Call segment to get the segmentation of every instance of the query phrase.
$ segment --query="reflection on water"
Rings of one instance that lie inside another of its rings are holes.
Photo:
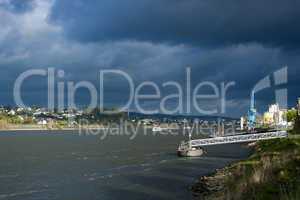
[[[249,149],[245,148],[238,144],[230,145],[213,146],[206,149],[208,153],[204,156],[199,158],[177,158],[175,150],[183,136],[162,136],[140,135],[134,140],[129,140],[126,136],[110,137],[102,141],[96,136],[79,136],[74,132],[11,132],[7,133],[3,132],[0,135],[0,199],[18,200],[35,199],[67,200],[124,199],[193,199],[188,189],[198,176],[204,175],[224,166],[233,161],[246,157],[249,153]]]

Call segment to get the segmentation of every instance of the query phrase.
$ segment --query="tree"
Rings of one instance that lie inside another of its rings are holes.
[[[290,122],[295,122],[296,119],[298,114],[297,111],[298,110],[293,109],[292,110],[288,110],[286,114],[287,121]]]

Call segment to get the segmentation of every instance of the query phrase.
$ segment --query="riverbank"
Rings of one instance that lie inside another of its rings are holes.
[[[97,124],[70,126],[72,127],[66,126],[51,126],[47,125],[27,124],[22,124],[18,125],[12,124],[8,124],[4,127],[0,127],[0,132],[3,131],[51,131],[51,130],[56,131],[63,130],[61,131],[67,130],[65,131],[74,130],[74,131],[81,130],[105,130],[110,128],[114,128],[118,127],[117,124],[110,125],[104,124]],[[179,130],[181,129],[179,125],[177,127],[169,126],[167,125],[169,124],[162,124],[161,128],[163,129],[161,130]],[[154,125],[140,125],[136,124],[136,128],[137,127],[148,129],[153,129]]]
[[[255,146],[255,153],[246,160],[238,162],[220,170],[209,176],[201,177],[196,184],[192,186],[192,190],[193,196],[197,199],[278,199],[300,199],[300,137],[293,137],[291,138],[277,139],[257,142]]]
[[[90,130],[105,130],[111,127],[108,126],[100,125],[95,124],[97,125],[82,126],[66,127],[51,127],[43,125],[39,125],[32,124],[28,125],[10,125],[4,128],[0,128],[0,132],[20,131],[71,131]],[[149,128],[151,128],[150,126]]]

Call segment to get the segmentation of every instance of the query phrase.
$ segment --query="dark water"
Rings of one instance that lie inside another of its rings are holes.
[[[19,200],[42,200],[47,199],[56,200],[91,200],[144,199],[192,199],[188,188],[198,177],[212,172],[217,168],[223,167],[229,163],[249,155],[249,150],[241,145],[225,145],[210,147],[205,150],[209,153],[199,158],[178,158],[175,151],[182,137],[178,136],[166,136],[140,135],[134,140],[130,140],[125,136],[112,136],[103,141],[97,136],[80,136],[74,132],[11,132],[7,133],[3,132],[0,135],[0,199]]]

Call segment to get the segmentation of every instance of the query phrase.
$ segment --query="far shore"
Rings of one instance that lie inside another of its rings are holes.
[[[60,129],[56,128],[52,129],[42,128],[14,128],[12,129],[0,129],[0,132],[7,132],[22,131],[77,131],[78,129],[78,131],[81,129],[77,128],[64,128]]]
[[[6,132],[23,131],[72,131],[89,130],[87,129],[96,130],[105,130],[109,128],[109,127],[102,125],[97,125],[85,127],[67,127],[61,128],[53,127],[55,128],[44,127],[36,125],[31,125],[27,126],[21,126],[17,127],[15,126],[4,128],[0,128],[0,133],[2,132]],[[152,129],[154,127],[152,126],[144,126],[148,129]]]

